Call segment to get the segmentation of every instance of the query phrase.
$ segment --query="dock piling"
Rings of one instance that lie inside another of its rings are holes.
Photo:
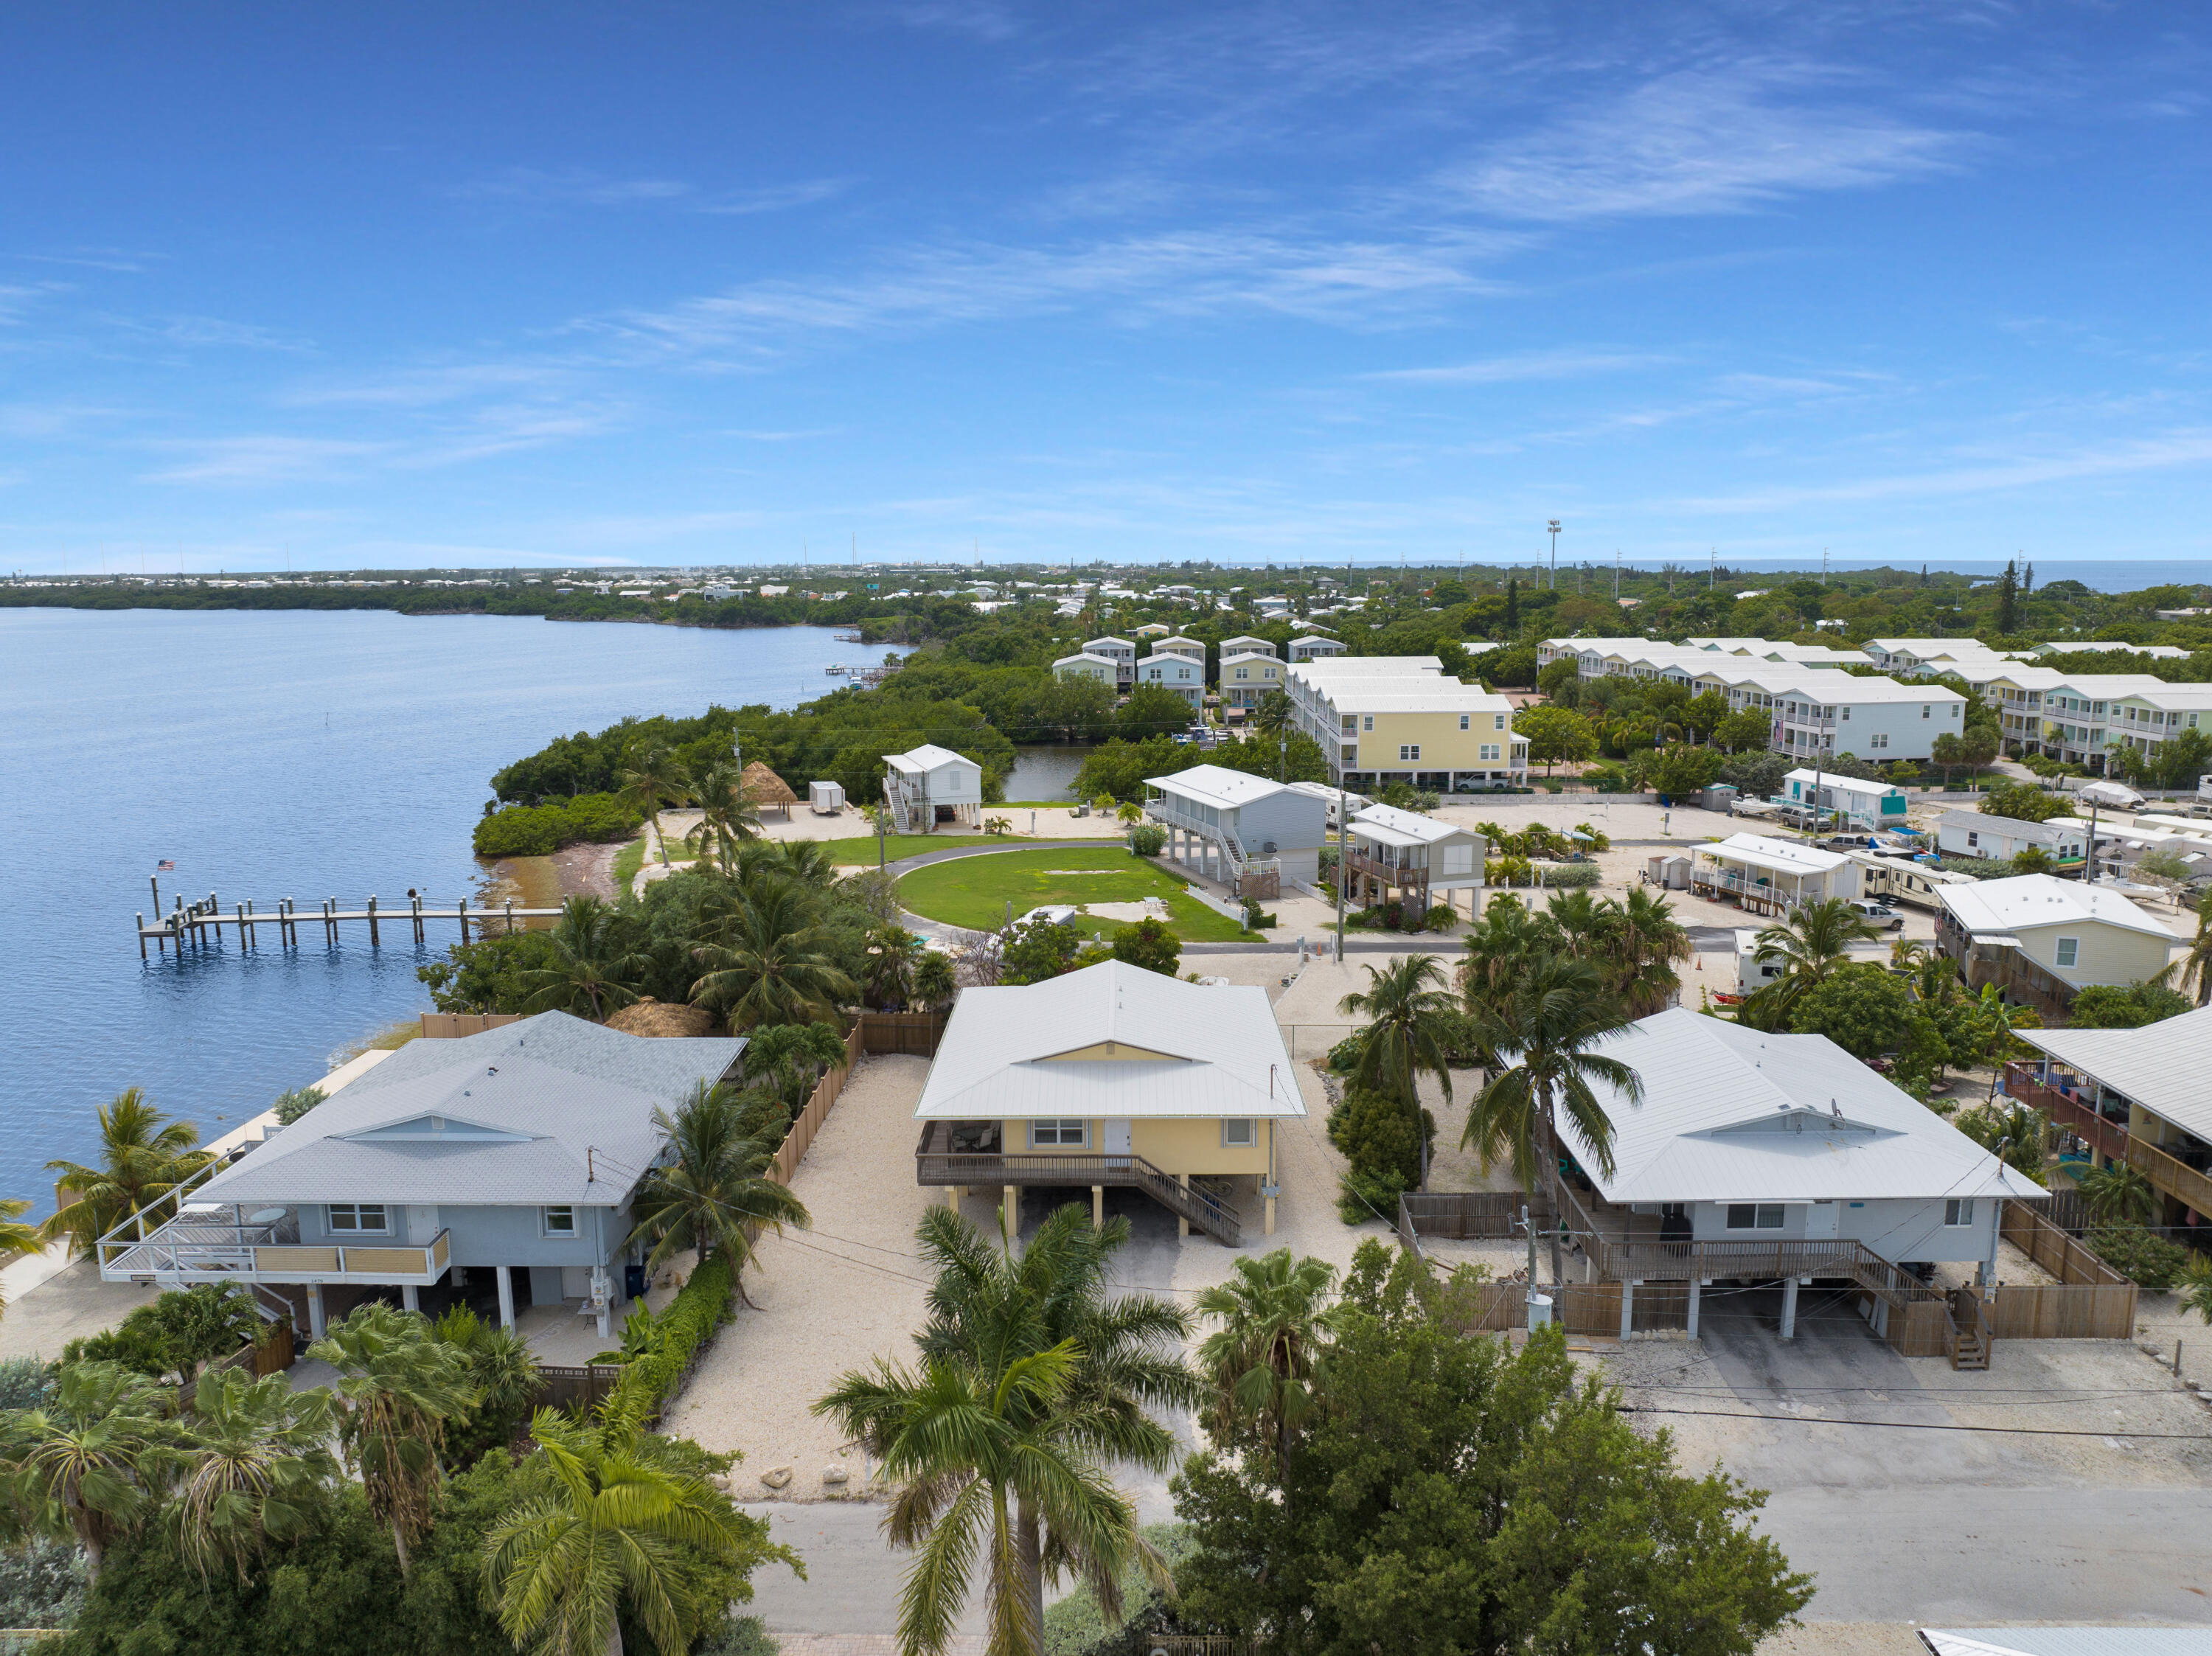
[[[379,946],[380,942],[376,896],[372,893],[368,899],[367,910],[372,948]]]

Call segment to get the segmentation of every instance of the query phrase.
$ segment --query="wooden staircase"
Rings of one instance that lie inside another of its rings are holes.
[[[1972,1286],[1960,1286],[1948,1295],[1952,1330],[1950,1357],[1954,1370],[1985,1371],[1990,1368],[1994,1336],[1980,1295]]]

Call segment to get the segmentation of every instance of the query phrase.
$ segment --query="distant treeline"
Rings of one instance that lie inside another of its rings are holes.
[[[117,582],[46,587],[0,586],[0,607],[40,607],[86,610],[384,610],[414,616],[483,615],[536,616],[556,621],[645,622],[689,627],[738,628],[793,626],[859,626],[870,641],[915,641],[952,637],[983,619],[967,601],[930,597],[883,600],[860,593],[828,602],[793,595],[769,597],[751,594],[716,600],[686,595],[674,602],[521,585],[474,589],[418,585],[374,588],[161,588]]]

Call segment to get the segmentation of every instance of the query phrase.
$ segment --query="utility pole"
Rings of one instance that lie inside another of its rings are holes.
[[[1339,818],[1338,855],[1336,869],[1336,960],[1340,968],[1343,964],[1345,931],[1345,895],[1347,876],[1346,859],[1348,839],[1348,810],[1344,789],[1340,735],[1338,739],[1339,799]]]
[[[1551,541],[1550,585],[1552,590],[1556,591],[1556,560],[1557,537],[1561,529],[1560,519],[1549,519],[1547,530]]]
[[[1824,587],[1827,585],[1829,570],[1829,549],[1824,546],[1823,550],[1823,564],[1820,579]]]
[[[1709,549],[1709,594],[1715,590],[1717,584],[1717,548]]]
[[[1620,596],[1620,550],[1616,547],[1615,569],[1613,573],[1613,595],[1617,605]]]

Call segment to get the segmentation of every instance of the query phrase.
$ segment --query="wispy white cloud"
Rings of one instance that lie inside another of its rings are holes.
[[[996,44],[1012,39],[1024,32],[1025,22],[1015,8],[999,0],[891,0],[891,3],[869,7],[865,9],[911,28],[962,36],[988,44]]]
[[[128,274],[138,273],[160,256],[124,249],[86,248],[49,253],[18,253],[12,257],[27,262]]]
[[[688,180],[655,177],[616,178],[588,170],[548,171],[526,167],[514,167],[455,186],[449,193],[462,199],[534,206],[575,205],[598,207],[661,206],[712,215],[744,215],[788,209],[830,198],[848,187],[848,179],[820,177],[746,189],[708,191]]]
[[[1663,503],[1682,510],[1716,513],[1753,513],[1790,510],[1813,506],[1983,494],[2075,480],[2196,466],[2212,463],[2212,429],[2189,428],[2118,444],[2038,454],[1974,459],[1939,470],[1863,477],[1834,483],[1767,488],[1726,495],[1691,498]]]
[[[1680,361],[1678,357],[1649,353],[1601,352],[1564,349],[1535,351],[1453,365],[1373,372],[1362,378],[1386,382],[1474,385],[1571,379],[1634,371],[1670,365]]]
[[[1956,166],[1970,146],[1968,135],[1927,126],[1870,106],[1855,106],[1822,94],[1827,76],[1802,68],[1750,65],[1719,71],[1680,71],[1646,82],[1522,137],[1504,140],[1440,174],[1438,184],[1468,207],[1511,219],[1560,222],[1628,215],[1677,215],[1740,212],[1794,193],[1868,187]]]
[[[354,468],[360,462],[388,452],[389,446],[380,442],[276,435],[251,435],[215,439],[161,440],[151,446],[177,455],[173,463],[143,475],[140,481],[158,483],[249,485],[331,480]]]

